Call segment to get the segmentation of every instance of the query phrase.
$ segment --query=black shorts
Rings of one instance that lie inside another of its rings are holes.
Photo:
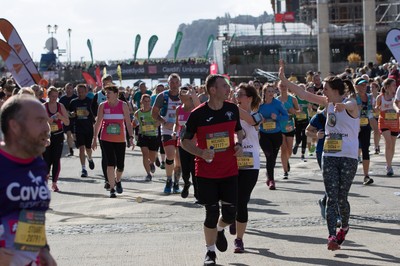
[[[142,147],[149,147],[147,148],[151,151],[158,151],[159,145],[159,141],[157,136],[146,136],[141,134],[138,136],[137,145],[137,146]]]
[[[77,148],[82,147],[80,146],[85,146],[86,149],[90,149],[91,147],[92,142],[93,138],[93,131],[89,131],[91,132],[80,133],[76,133],[76,144]]]
[[[391,131],[389,132],[391,132],[391,136],[398,136],[399,134],[399,132]],[[385,129],[381,129],[381,133],[382,132],[390,130],[387,128],[383,128]]]
[[[238,176],[233,176],[225,178],[211,178],[197,177],[198,194],[198,198],[200,203],[205,205],[210,204],[210,205],[218,203],[220,201],[222,201],[236,205],[237,203],[238,180]]]
[[[63,125],[63,129],[64,133],[68,133],[66,132],[71,131],[71,133],[73,129],[72,125],[68,125],[68,126]]]
[[[281,133],[287,137],[294,137],[295,136],[295,132],[297,131],[294,130],[290,132],[283,132]]]

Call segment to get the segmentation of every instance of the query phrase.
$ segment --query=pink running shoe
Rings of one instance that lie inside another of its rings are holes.
[[[347,229],[342,228],[339,230],[336,236],[337,242],[340,246],[341,245],[345,239],[345,237],[347,234],[349,230],[349,227],[345,228]]]
[[[333,251],[338,250],[340,249],[340,245],[338,244],[336,236],[329,236],[328,241],[327,247],[329,251],[330,250]]]
[[[268,179],[266,183],[270,190],[275,190],[276,189],[274,180],[272,180]]]
[[[238,239],[238,238],[234,240],[234,247],[235,245],[234,253],[244,253],[244,245],[242,239]]]

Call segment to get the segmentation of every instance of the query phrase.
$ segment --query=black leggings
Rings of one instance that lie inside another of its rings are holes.
[[[242,223],[246,223],[248,220],[248,210],[247,206],[250,199],[250,196],[257,182],[259,173],[259,169],[251,169],[247,170],[239,170],[238,183],[238,191],[237,210],[236,221]]]
[[[60,161],[62,154],[64,138],[64,135],[62,131],[61,133],[53,135],[52,133],[50,140],[51,142],[50,144],[46,149],[43,155],[43,157],[48,167],[48,172],[50,173],[51,168],[52,182],[56,183],[58,179],[61,167],[60,166]]]
[[[126,143],[124,142],[113,142],[103,141],[103,148],[106,158],[107,162],[107,166],[117,167],[118,171],[122,172],[124,169],[125,151],[126,147]]]
[[[296,133],[295,144],[297,146],[299,146],[301,142],[302,146],[301,144],[301,154],[304,156],[307,145],[307,137],[305,133],[305,130],[308,125],[308,121],[303,121],[299,122],[295,121],[295,129]]]
[[[267,178],[270,180],[274,180],[274,170],[276,163],[276,159],[279,152],[280,147],[282,144],[282,134],[281,132],[273,133],[266,133],[260,132],[260,139],[259,141],[261,148],[265,154],[267,163],[266,162]]]
[[[369,149],[370,145],[371,133],[371,128],[368,124],[367,126],[360,127],[360,131],[358,136],[359,142],[359,146],[362,152],[362,159],[365,160],[370,160]]]
[[[195,164],[194,162],[195,156],[185,150],[180,146],[179,147],[179,153],[181,165],[182,175],[182,177],[185,183],[186,184],[190,182],[190,176],[192,176],[192,181],[194,189],[194,195],[197,200],[197,181],[195,175]]]

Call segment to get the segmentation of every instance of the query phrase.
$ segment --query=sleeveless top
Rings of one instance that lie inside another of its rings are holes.
[[[356,159],[358,158],[358,152],[359,144],[358,140],[359,128],[359,118],[354,118],[350,116],[346,110],[339,112],[335,112],[333,103],[329,103],[327,107],[327,117],[325,129],[326,139],[325,139],[323,156],[340,157],[344,157]]]
[[[295,118],[297,122],[308,122],[309,118],[308,115],[308,106],[309,102],[300,98],[301,97],[296,96],[301,111],[300,113],[296,113]]]
[[[175,101],[170,98],[172,97],[169,97],[166,109],[166,114],[163,116],[166,122],[169,123],[175,123],[176,121],[176,109],[181,103],[181,101],[179,100]],[[172,134],[172,129],[166,129],[162,124],[161,126],[161,134],[165,135],[169,135]]]
[[[53,121],[53,122],[48,124],[50,124],[51,133],[52,135],[56,135],[64,132],[63,131],[62,121],[60,119],[54,120]],[[57,109],[56,113],[52,113],[50,112],[48,102],[46,102],[45,105],[48,116],[51,117],[57,113],[61,113],[61,107],[60,103],[57,103]]]
[[[97,93],[97,101],[98,105],[99,105],[107,100],[106,95],[102,93],[104,92],[101,90],[98,92]]]
[[[123,101],[119,100],[118,101],[117,105],[113,107],[110,106],[108,102],[104,102],[103,117],[102,125],[101,130],[101,135],[100,139],[105,141],[112,142],[125,142],[125,129],[123,109]]]
[[[243,135],[245,136],[242,142],[243,155],[237,158],[239,170],[244,170],[253,169],[260,170],[260,148],[259,141],[258,132],[255,127],[249,124],[245,121],[241,119],[240,122],[243,130],[245,134]]]
[[[157,136],[158,132],[157,128],[155,125],[156,121],[153,118],[151,114],[151,108],[149,111],[145,112],[138,110],[137,114],[139,125],[139,134],[146,136],[150,136],[153,137]]]
[[[359,95],[358,94],[356,98],[357,102],[357,105],[361,106],[360,115],[360,126],[363,127],[364,127],[369,125],[369,118],[372,118],[373,116],[372,99],[371,94],[366,94],[367,96],[367,101],[365,102],[364,103]]]
[[[388,129],[393,132],[398,132],[399,130],[399,124],[398,115],[395,110],[393,106],[393,104],[394,98],[388,101],[382,95],[381,100],[380,112],[378,122],[378,126],[380,130],[384,129]]]
[[[186,123],[190,114],[191,114],[191,111],[188,112],[183,109],[181,104],[177,107],[178,121],[179,127],[177,131],[178,142],[178,146],[180,146],[180,137],[182,128]]]

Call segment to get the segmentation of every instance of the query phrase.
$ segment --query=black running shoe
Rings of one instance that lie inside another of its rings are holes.
[[[227,250],[228,245],[227,240],[224,234],[224,230],[220,231],[218,231],[217,235],[216,246],[219,251],[224,252]]]
[[[82,169],[81,176],[82,177],[87,177],[88,175],[87,170],[86,169]]]
[[[189,189],[191,184],[190,182],[185,184],[181,193],[181,197],[183,198],[187,198],[189,193]]]
[[[116,190],[118,194],[124,193],[123,192],[123,190],[121,180],[120,182],[116,182]]]
[[[363,185],[368,185],[373,183],[375,181],[373,179],[368,176],[365,176],[364,179]]]
[[[159,158],[157,157],[155,161],[155,165],[158,167],[160,167],[161,164]]]
[[[88,159],[89,168],[92,170],[96,167],[95,166],[93,159],[90,160]]]
[[[155,173],[156,169],[154,163],[150,163],[150,171],[151,173]]]
[[[109,183],[107,182],[105,182],[104,187],[105,189],[109,191],[110,189],[111,188]]]
[[[116,198],[117,197],[115,191],[115,189],[111,189],[110,192],[110,198]]]
[[[204,266],[215,266],[216,264],[216,253],[213,251],[207,251],[204,262]]]

